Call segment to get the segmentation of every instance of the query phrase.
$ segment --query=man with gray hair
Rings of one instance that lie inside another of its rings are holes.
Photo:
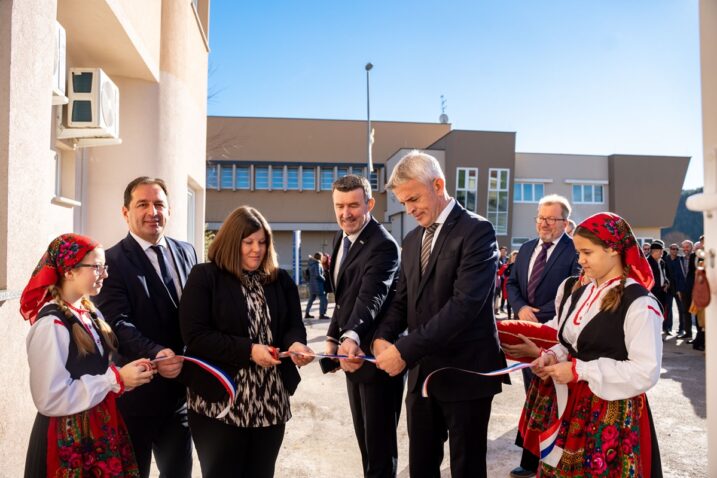
[[[507,284],[508,297],[511,306],[520,320],[543,323],[553,318],[556,312],[554,302],[560,284],[568,277],[577,274],[579,268],[576,254],[572,239],[566,232],[571,210],[568,200],[562,196],[554,194],[543,197],[539,202],[535,224],[538,237],[523,244],[520,249]],[[524,448],[520,466],[511,471],[510,477],[519,478],[535,476],[538,465],[538,458]],[[507,353],[516,358],[524,356],[524,345],[504,346]],[[533,376],[530,370],[523,369],[523,377],[526,390]],[[522,446],[522,440],[519,435],[516,440],[517,446]]]
[[[376,333],[373,348],[378,367],[393,376],[409,369],[406,400],[409,441],[409,473],[412,478],[439,477],[445,442],[449,437],[451,477],[486,477],[487,432],[493,396],[501,391],[501,378],[467,374],[456,369],[485,372],[502,368],[507,363],[498,343],[492,307],[498,252],[494,228],[486,219],[467,211],[447,194],[444,175],[437,160],[429,155],[414,150],[400,160],[393,171],[387,186],[419,225],[403,239],[400,276],[396,295]],[[431,378],[427,399],[421,396],[421,386],[431,372],[447,368]],[[407,327],[408,334],[395,339]]]

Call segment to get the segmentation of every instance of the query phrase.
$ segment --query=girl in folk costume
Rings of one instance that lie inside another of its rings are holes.
[[[115,406],[115,396],[149,381],[153,376],[152,364],[146,359],[134,361],[117,370],[111,361],[111,354],[116,351],[116,336],[87,297],[98,294],[107,275],[103,249],[92,239],[74,234],[65,234],[52,241],[35,270],[21,297],[21,315],[32,324],[26,342],[30,373],[31,394],[38,411],[32,431],[26,459],[25,477],[133,477],[139,474],[125,426]]]
[[[543,352],[533,363],[533,371],[540,377],[558,384],[568,384],[567,404],[556,429],[553,452],[544,456],[540,466],[540,477],[662,477],[661,463],[652,419],[645,392],[655,385],[659,377],[662,352],[661,328],[663,319],[658,302],[649,292],[653,279],[649,265],[639,248],[629,224],[619,216],[609,213],[599,213],[583,221],[576,229],[573,239],[584,274],[591,281],[576,281],[571,294],[563,303],[562,312],[546,325],[558,331],[558,344]],[[546,421],[555,421],[555,408],[544,404],[543,409],[533,411],[539,422],[542,413]],[[547,438],[541,435],[541,449]]]

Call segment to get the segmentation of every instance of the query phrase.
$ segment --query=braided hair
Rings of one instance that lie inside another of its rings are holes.
[[[116,336],[107,322],[97,315],[97,310],[88,298],[82,297],[81,302],[83,307],[87,309],[95,326],[103,336],[105,342],[112,352],[116,352],[118,344]],[[87,355],[95,350],[95,343],[89,332],[80,324],[75,321],[72,325],[71,333],[73,340],[77,346],[80,357]],[[67,319],[71,321],[75,317],[65,300],[61,297],[60,288],[56,285],[50,285],[47,289]]]

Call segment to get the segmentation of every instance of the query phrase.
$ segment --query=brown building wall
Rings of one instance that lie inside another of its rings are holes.
[[[510,170],[509,177],[509,199],[507,236],[501,236],[501,243],[511,235],[513,183],[514,179],[515,157],[515,132],[494,132],[454,130],[432,145],[430,149],[445,150],[445,165],[446,183],[449,194],[455,197],[456,187],[456,167],[475,167],[479,168],[478,177],[478,192],[477,213],[483,216],[487,216],[487,207],[489,168],[505,168]]]
[[[672,225],[690,158],[685,157],[625,155],[612,155],[608,157],[609,191],[609,203],[612,211],[624,217],[634,228],[651,227],[668,227]]]
[[[367,160],[366,121],[264,118],[220,117],[208,117],[207,160],[234,160],[300,162],[341,162],[365,164]],[[373,161],[381,163],[399,148],[424,148],[450,131],[450,124],[389,122],[376,121],[371,124],[374,130]]]

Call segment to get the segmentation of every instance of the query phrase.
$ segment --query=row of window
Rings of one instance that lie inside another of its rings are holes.
[[[355,167],[324,165],[319,166],[269,165],[260,165],[212,164],[207,166],[206,188],[217,190],[238,190],[331,191],[333,183],[336,179],[351,174],[367,176],[367,167]],[[383,173],[383,168],[376,167],[370,175],[370,182],[373,190],[377,191],[379,187],[379,175]]]
[[[507,234],[508,221],[509,185],[509,169],[497,168],[489,168],[489,172],[487,217],[493,224],[497,234],[502,235]],[[476,212],[478,207],[477,193],[478,185],[478,168],[467,168],[459,167],[457,169],[455,198],[467,209]]]

